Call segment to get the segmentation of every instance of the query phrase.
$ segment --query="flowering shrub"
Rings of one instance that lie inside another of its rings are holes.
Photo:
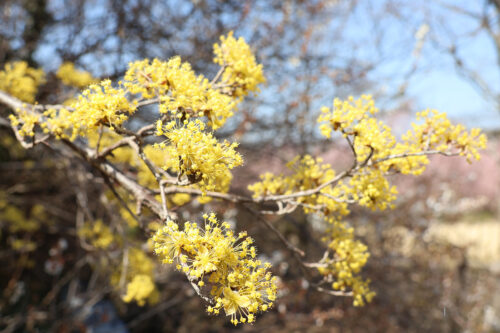
[[[171,168],[177,172],[179,176],[184,174],[193,183],[200,182],[202,188],[208,190],[215,190],[218,184],[222,185],[230,182],[231,178],[230,170],[242,164],[243,162],[241,155],[236,152],[237,143],[230,144],[227,142],[220,143],[214,138],[212,134],[203,132],[205,128],[204,123],[199,120],[189,122],[185,121],[185,126],[176,127],[176,121],[169,122],[163,129],[160,121],[158,121],[156,135],[166,135],[168,140],[157,145],[160,148],[164,149],[165,153],[170,157],[167,164],[162,167],[166,169]]]
[[[253,239],[244,231],[237,233],[228,222],[220,223],[215,213],[205,214],[203,223],[183,222],[178,213],[196,197],[201,205],[215,199],[236,203],[253,214],[276,234],[286,248],[296,254],[301,267],[318,281],[311,284],[316,291],[352,297],[354,306],[363,306],[376,296],[362,272],[370,257],[369,248],[356,238],[354,229],[347,219],[354,204],[380,211],[393,208],[398,191],[390,181],[390,174],[420,175],[425,169],[430,154],[461,155],[468,160],[479,159],[479,150],[485,147],[487,138],[477,129],[467,131],[463,126],[452,124],[443,112],[425,111],[418,114],[417,123],[399,140],[393,135],[390,127],[375,117],[378,111],[370,95],[334,101],[332,108],[323,107],[319,116],[319,133],[330,140],[335,132],[347,142],[353,155],[352,166],[343,171],[335,170],[320,158],[309,155],[296,157],[287,164],[288,174],[263,173],[258,181],[248,187],[253,197],[230,193],[231,170],[243,164],[243,158],[237,150],[239,143],[219,140],[215,132],[236,112],[238,104],[250,93],[259,91],[258,85],[265,82],[262,67],[242,38],[236,39],[231,32],[214,45],[214,62],[221,68],[211,81],[193,70],[190,64],[176,57],[167,60],[147,59],[130,63],[122,81],[115,83],[107,79],[99,82],[88,73],[76,70],[72,63],[64,63],[55,74],[66,85],[85,89],[69,104],[56,105],[26,104],[34,102],[38,86],[44,83],[44,73],[21,62],[6,64],[0,74],[0,102],[11,108],[11,127],[20,143],[27,148],[39,143],[51,141],[51,148],[66,154],[75,154],[89,163],[90,168],[103,179],[109,190],[99,199],[117,215],[109,219],[94,217],[86,211],[86,222],[77,223],[77,234],[81,247],[90,253],[103,254],[91,264],[94,270],[106,272],[111,290],[127,303],[135,302],[140,306],[159,302],[161,289],[157,284],[161,273],[154,260],[152,252],[166,265],[171,265],[184,274],[196,292],[207,304],[207,312],[211,314],[225,313],[233,324],[254,322],[257,314],[270,310],[277,301],[279,281],[272,266],[259,258]],[[289,214],[297,207],[324,220],[324,232],[321,239],[326,250],[322,258],[311,264],[302,261],[303,251],[297,248],[266,219],[265,214]],[[29,218],[6,199],[1,199],[0,212],[13,236],[21,230],[30,236],[48,219],[39,206],[34,206]],[[27,239],[12,238],[11,246],[14,251],[33,252],[37,243]],[[135,116],[146,106],[155,106],[153,123]]]
[[[174,222],[168,221],[166,226],[158,230],[153,239],[156,254],[161,257],[163,262],[169,264],[176,262],[176,268],[186,274],[191,281],[197,281],[198,286],[203,287],[208,283],[211,287],[210,294],[211,304],[207,307],[207,312],[217,314],[222,309],[235,325],[239,323],[251,322],[255,320],[254,314],[260,311],[265,311],[272,306],[276,298],[276,288],[275,279],[267,270],[272,266],[267,263],[263,265],[260,260],[256,260],[256,250],[253,244],[253,240],[243,231],[236,236],[227,222],[219,224],[214,214],[204,215],[205,223],[204,228],[199,228],[196,223],[185,222],[183,231],[179,231],[178,225]]]

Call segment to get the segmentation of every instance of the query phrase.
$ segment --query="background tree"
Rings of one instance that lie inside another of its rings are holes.
[[[307,270],[316,274],[326,247],[317,241],[326,230],[316,218],[304,215],[298,207],[316,206],[310,202],[283,202],[281,198],[263,202],[250,210],[230,202],[252,202],[245,185],[256,182],[258,174],[264,171],[260,166],[269,163],[276,175],[295,154],[324,154],[337,170],[353,170],[365,162],[352,158],[352,148],[345,139],[328,141],[321,138],[315,122],[321,105],[331,105],[330,98],[371,91],[388,110],[412,104],[405,93],[421,62],[416,56],[404,70],[393,65],[410,53],[419,51],[425,37],[420,20],[401,22],[401,2],[275,2],[163,1],[98,2],[84,1],[60,2],[8,1],[2,4],[2,56],[6,63],[26,59],[31,66],[44,68],[48,73],[35,98],[42,105],[62,103],[99,77],[122,80],[130,61],[156,57],[166,60],[177,54],[210,79],[217,76],[218,68],[212,61],[212,44],[229,30],[244,36],[264,65],[267,82],[258,97],[250,96],[216,134],[217,139],[234,137],[242,143],[240,150],[248,166],[235,174],[230,197],[217,190],[220,199],[199,206],[185,195],[201,195],[202,188],[179,188],[186,183],[197,182],[199,176],[185,172],[163,173],[158,169],[165,161],[153,157],[149,138],[154,132],[158,116],[154,101],[140,101],[139,111],[126,125],[113,124],[121,138],[103,129],[86,141],[55,141],[37,133],[33,140],[18,126],[17,137],[30,150],[26,151],[14,143],[11,131],[4,131],[2,168],[4,249],[3,255],[9,263],[4,273],[4,324],[9,330],[38,328],[63,330],[77,322],[95,326],[100,310],[114,318],[116,311],[130,329],[187,329],[220,328],[225,320],[207,317],[197,293],[206,296],[166,267],[154,275],[162,303],[144,307],[123,304],[119,299],[134,300],[129,284],[143,286],[145,281],[134,277],[151,275],[154,270],[149,256],[136,248],[158,226],[149,224],[155,216],[165,219],[157,181],[169,181],[165,196],[169,214],[179,220],[199,221],[201,211],[213,210],[253,237],[259,250],[274,264],[273,273],[282,277],[279,285],[282,295],[277,311],[261,318],[253,329],[281,327],[309,329],[313,325],[356,327],[373,325],[381,329],[453,329],[479,326],[487,311],[480,305],[492,302],[486,295],[480,299],[459,298],[457,290],[474,290],[481,281],[495,282],[488,273],[471,270],[462,250],[422,239],[428,227],[421,224],[437,215],[429,205],[414,209],[438,192],[430,180],[424,192],[409,193],[399,213],[390,216],[352,207],[350,224],[357,230],[355,238],[369,244],[372,257],[363,276],[370,277],[378,294],[373,304],[360,310],[352,307],[352,299],[331,297],[346,294],[317,284],[321,276],[309,279]],[[5,94],[3,115],[23,106]],[[400,241],[415,240],[411,253],[402,251]],[[28,72],[25,77],[41,84],[40,72]],[[279,213],[269,220],[259,217],[258,210]],[[264,141],[271,145],[267,156],[257,149]],[[282,179],[292,192],[299,190],[292,179]],[[54,279],[45,283],[32,277],[54,275]],[[176,139],[171,129],[162,129],[170,141]],[[71,64],[90,70],[92,75],[77,71]],[[341,154],[328,158],[333,145]],[[353,30],[361,22],[366,22],[365,29]],[[391,313],[381,322],[380,311]],[[473,307],[475,316],[463,319]],[[442,301],[440,308],[425,305]],[[432,252],[435,262],[425,260]],[[34,107],[37,113],[50,108]],[[430,285],[438,291],[427,294]],[[447,321],[443,321],[443,311],[448,311]],[[377,159],[368,155],[367,163]],[[235,92],[220,90],[229,96]],[[6,119],[1,124],[12,127]]]

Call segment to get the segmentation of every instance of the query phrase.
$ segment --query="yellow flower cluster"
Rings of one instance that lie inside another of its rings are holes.
[[[339,131],[345,137],[350,137],[356,153],[357,162],[362,163],[371,153],[374,159],[387,157],[396,141],[389,127],[384,124],[373,117],[378,111],[371,96],[369,95],[364,95],[356,101],[352,96],[344,101],[336,98],[333,103],[333,110],[326,107],[321,108],[321,114],[318,118],[318,122],[323,122],[320,126],[320,131],[325,137],[330,138],[333,131]]]
[[[42,205],[34,205],[28,212],[14,205],[9,202],[5,193],[0,192],[0,215],[1,227],[4,227],[11,233],[8,239],[8,243],[12,250],[20,252],[31,252],[37,249],[37,243],[31,240],[31,234],[39,230],[42,224],[48,222],[45,210]],[[3,230],[0,227],[0,233]]]
[[[170,168],[182,175],[186,175],[192,183],[199,183],[200,189],[205,190],[215,190],[219,184],[223,183],[232,178],[229,170],[244,163],[242,157],[235,150],[237,143],[230,144],[226,141],[219,143],[212,133],[205,133],[205,124],[198,119],[190,122],[185,121],[183,126],[177,126],[175,121],[169,122],[165,126],[158,120],[156,134],[166,136],[168,140],[157,145],[159,147],[163,149],[170,158],[169,163],[163,166],[165,169]]]
[[[86,242],[90,244],[96,248],[104,250],[108,249],[114,242],[118,241],[110,227],[103,223],[103,220],[98,219],[93,222],[86,222],[82,227],[78,229],[78,233],[79,237],[83,238]]]
[[[4,69],[0,71],[0,89],[25,102],[33,103],[39,86],[45,82],[45,75],[42,69],[37,69],[29,67],[27,63],[23,61],[17,61],[15,62],[5,64]]]
[[[244,163],[241,155],[236,152],[237,143],[219,142],[210,131],[222,127],[245,95],[258,91],[258,84],[265,82],[262,69],[243,38],[236,39],[231,32],[214,45],[214,62],[223,68],[212,82],[194,72],[190,64],[176,57],[166,61],[147,59],[130,63],[123,81],[115,88],[109,79],[94,85],[95,79],[87,72],[76,70],[73,63],[64,63],[55,75],[66,84],[80,88],[91,85],[66,108],[48,109],[41,115],[35,113],[31,107],[25,106],[9,117],[22,136],[34,136],[36,126],[57,137],[73,140],[85,135],[90,147],[95,147],[99,138],[101,148],[110,147],[123,137],[113,132],[113,128],[121,125],[136,111],[139,99],[159,104],[159,111],[168,122],[157,121],[156,134],[167,138],[162,143],[141,146],[146,156],[154,164],[189,181],[189,186],[201,189],[203,193],[213,190],[223,192],[228,191],[232,178],[231,169]],[[335,131],[349,141],[355,160],[351,171],[339,175],[319,158],[297,156],[287,166],[290,172],[276,176],[268,172],[261,176],[261,181],[249,186],[255,198],[306,192],[283,201],[292,205],[301,205],[305,213],[321,213],[329,223],[327,236],[323,239],[330,250],[318,268],[335,290],[352,290],[355,306],[362,306],[376,295],[359,275],[369,257],[367,246],[355,239],[353,229],[341,219],[350,213],[349,204],[354,203],[376,210],[390,209],[398,191],[385,178],[390,171],[416,175],[422,173],[429,161],[425,153],[461,154],[468,159],[479,158],[478,150],[486,146],[486,137],[477,128],[467,132],[462,125],[453,125],[444,114],[430,109],[418,114],[418,123],[398,142],[388,126],[374,117],[378,111],[371,96],[363,95],[360,99],[334,100],[332,109],[323,107],[319,119],[321,133],[329,139]],[[209,313],[218,314],[223,310],[233,324],[253,322],[257,313],[269,310],[276,298],[276,280],[269,271],[270,266],[258,260],[253,241],[245,232],[235,235],[227,222],[221,223],[212,215],[204,215],[204,227],[187,221],[182,230],[171,220],[163,227],[150,227],[157,231],[151,239],[155,252],[166,263],[176,263],[176,268],[186,274],[201,295],[208,294],[212,304],[206,308]],[[123,252],[119,265],[112,266],[111,285],[122,293],[124,302],[136,301],[139,305],[158,300],[159,294],[154,282],[154,264],[146,252],[137,247],[130,247]],[[44,82],[44,71],[31,68],[23,61],[6,64],[0,75],[0,89],[28,102],[33,102],[39,85]],[[156,177],[131,147],[119,147],[106,157],[112,162],[133,167],[140,185],[151,188],[158,186]],[[8,222],[10,233],[38,231],[43,210],[42,206],[34,206],[28,219],[15,206],[5,206],[0,200],[0,218]],[[107,250],[114,245],[118,247],[128,244],[99,219],[78,229],[78,235],[96,248]],[[167,206],[182,205],[191,200],[191,195],[179,193],[167,195]],[[12,247],[25,251],[32,251],[37,246],[32,241],[12,239]],[[137,226],[137,220],[122,206],[118,211],[130,228]],[[125,205],[132,206],[133,198],[125,196]],[[202,195],[199,202],[207,202],[210,198]]]
[[[183,120],[192,117],[207,117],[211,126],[216,129],[224,125],[226,119],[232,116],[237,104],[234,99],[213,88],[209,81],[202,75],[196,75],[189,63],[181,61],[180,57],[176,56],[167,61],[155,59],[151,62],[147,59],[131,63],[124,79],[124,86],[133,94],[140,94],[144,98],[159,97],[160,101],[159,111],[164,114],[168,113]]]
[[[104,80],[97,84],[92,84],[85,90],[71,106],[75,110],[71,111],[64,109],[50,109],[44,112],[47,121],[41,125],[47,133],[52,133],[56,136],[73,140],[80,135],[88,135],[97,130],[102,125],[106,125],[112,128],[120,125],[128,119],[130,115],[134,113],[136,109],[136,102],[130,103],[126,96],[128,92],[121,88],[113,88],[110,80]]]
[[[421,144],[414,144],[409,141],[405,142],[398,142],[390,151],[390,155],[387,156],[400,156],[395,158],[380,158],[380,161],[376,162],[374,166],[375,167],[384,172],[398,172],[407,175],[414,175],[416,176],[421,174],[425,171],[426,167],[429,164],[429,160],[427,156],[422,154],[423,150]]]
[[[96,83],[97,79],[93,77],[88,71],[77,70],[72,62],[64,62],[59,68],[56,73],[56,77],[60,79],[64,84],[78,88],[83,88],[91,84]]]
[[[321,212],[330,223],[332,223],[328,246],[335,254],[334,259],[325,259],[323,263],[328,266],[319,269],[320,273],[327,276],[335,277],[336,281],[333,285],[334,289],[343,290],[348,287],[352,289],[354,300],[354,305],[364,305],[364,299],[369,302],[374,294],[368,287],[368,282],[362,280],[360,276],[356,275],[366,263],[369,255],[366,246],[358,241],[354,241],[353,228],[347,228],[340,218],[349,214],[348,203],[349,199],[357,200],[362,205],[374,208],[384,209],[394,198],[393,189],[387,188],[388,184],[384,177],[378,178],[380,174],[377,170],[365,173],[354,175],[348,184],[340,183],[322,188],[318,194],[303,196],[296,198],[297,202],[304,204],[303,209],[305,213]],[[308,155],[299,160],[298,156],[286,165],[294,173],[289,176],[277,176],[267,173],[261,176],[261,181],[248,187],[254,193],[254,197],[258,197],[276,194],[290,194],[313,189],[335,178],[335,173],[329,164],[323,164],[321,158],[315,159]]]
[[[191,201],[191,195],[184,193],[176,193],[172,195],[169,198],[172,202],[174,205],[179,206],[185,205]]]
[[[440,113],[435,110],[426,110],[417,114],[417,119],[424,121],[420,124],[412,124],[412,128],[403,138],[406,145],[414,148],[420,146],[420,150],[423,147],[428,150],[434,150],[444,152],[450,151],[450,147],[458,150],[461,156],[465,156],[469,162],[473,158],[479,161],[480,157],[478,150],[486,147],[487,140],[485,135],[481,134],[481,130],[477,128],[472,128],[469,133],[462,124],[455,125],[447,118],[446,113]]]
[[[127,117],[134,113],[136,109],[135,103],[130,103],[126,97],[126,90],[119,88],[113,88],[110,80],[104,80],[97,84],[92,85],[79,96],[77,101],[72,106],[75,110],[70,114],[74,124],[72,139],[76,137],[77,133],[82,131],[85,133],[91,130],[95,130],[102,124],[108,125],[112,128],[120,125],[129,118]]]
[[[253,184],[248,187],[253,193],[254,198],[262,197],[276,194],[281,195],[285,195],[317,188],[317,187],[334,179],[336,175],[330,164],[324,164],[322,158],[314,158],[309,155],[307,155],[300,159],[299,155],[287,164],[287,168],[294,172],[289,176],[282,175],[276,176],[270,173],[266,173],[260,176],[261,181]],[[318,211],[323,213],[326,218],[330,221],[334,221],[339,217],[349,214],[347,202],[348,196],[350,189],[340,181],[334,186],[326,186],[317,194],[307,196],[305,195],[294,199],[298,202],[304,204],[303,209],[305,213],[309,213]]]
[[[371,95],[364,95],[357,99],[350,97],[344,101],[335,98],[332,110],[326,107],[322,107],[322,112],[318,119],[321,133],[329,139],[334,131],[339,131],[342,135],[350,140],[356,153],[357,162],[362,163],[370,156],[378,168],[384,172],[395,171],[405,174],[417,175],[422,173],[429,161],[427,157],[422,154],[423,151],[439,151],[445,153],[453,153],[457,152],[461,155],[466,156],[469,161],[473,158],[479,159],[478,150],[486,147],[486,136],[480,133],[480,129],[473,129],[468,132],[463,125],[453,125],[447,118],[445,113],[440,113],[434,110],[427,110],[417,114],[418,120],[422,120],[422,124],[412,124],[412,129],[402,137],[402,142],[397,142],[389,127],[372,116],[378,112]]]
[[[379,111],[375,106],[374,102],[371,96],[367,95],[362,95],[361,98],[356,100],[351,96],[345,101],[335,98],[333,102],[333,109],[331,110],[327,107],[321,107],[321,114],[318,119],[318,122],[327,122],[320,126],[320,131],[325,137],[330,138],[333,131],[341,131],[346,136],[350,134],[355,134],[356,127],[354,128],[359,122],[370,117]]]
[[[235,39],[232,31],[226,36],[220,36],[220,44],[214,44],[214,62],[224,67],[224,71],[222,75],[222,82],[230,86],[232,90],[232,94],[236,97],[242,97],[247,95],[251,91],[255,92],[259,90],[258,85],[267,81],[263,75],[262,64],[257,64],[255,57],[249,46],[242,37]]]
[[[126,166],[135,168],[137,172],[137,179],[140,185],[150,188],[157,188],[158,184],[154,175],[144,161],[138,156],[134,152],[129,146],[124,146],[114,150],[112,155],[107,158],[115,164],[122,164]],[[178,166],[179,158],[172,159],[168,153],[164,150],[152,145],[145,145],[143,149],[145,156],[156,166],[178,171]],[[231,183],[232,175],[228,169],[227,172],[216,175],[213,191],[221,192],[228,192]],[[177,206],[181,206],[191,201],[191,195],[184,193],[175,193],[166,196],[168,207]],[[105,129],[101,135],[100,146],[101,150],[114,144],[122,138],[122,137],[114,132]],[[124,207],[120,207],[120,213],[123,219],[127,222],[129,226],[136,226],[137,222]],[[95,132],[88,135],[89,143],[89,147],[95,148],[99,137],[99,133]],[[201,196],[196,199],[201,203],[207,203],[212,199],[208,196]],[[202,188],[201,183],[189,185],[189,187],[198,189]],[[135,201],[131,198],[130,206],[133,211]],[[160,195],[157,200],[161,200]],[[110,198],[114,196],[111,193]],[[124,192],[122,195],[127,196]]]
[[[170,221],[153,236],[153,240],[155,252],[161,257],[164,263],[172,263],[177,262],[176,268],[186,274],[191,281],[196,282],[202,288],[208,284],[212,303],[207,309],[208,313],[218,314],[222,309],[227,316],[231,316],[231,322],[235,324],[255,321],[255,314],[261,311],[265,311],[271,307],[276,298],[276,288],[275,279],[268,270],[271,264],[262,264],[260,260],[256,259],[256,250],[253,245],[253,241],[245,232],[235,235],[226,221],[219,225],[214,213],[204,216],[205,224],[203,228],[198,227],[195,223],[185,222],[182,232],[176,223]]]
[[[349,98],[345,102],[335,98],[332,110],[324,107],[318,120],[322,134],[329,138],[335,130],[349,140],[357,162],[354,169],[347,175],[348,181],[337,180],[330,185],[324,186],[335,179],[336,174],[329,164],[323,164],[320,158],[316,159],[307,155],[301,159],[297,157],[286,165],[292,172],[289,176],[268,174],[261,175],[261,181],[249,186],[255,198],[276,195],[285,195],[322,188],[316,193],[293,198],[297,203],[301,204],[305,213],[321,212],[331,224],[331,234],[328,241],[328,246],[334,253],[334,257],[323,261],[327,266],[319,269],[322,274],[337,278],[332,287],[337,290],[351,289],[354,296],[354,306],[363,305],[373,297],[374,293],[369,290],[367,281],[363,281],[357,274],[366,263],[369,256],[365,245],[354,239],[353,230],[341,222],[341,218],[349,214],[348,203],[355,203],[373,210],[383,210],[393,208],[392,203],[396,198],[397,190],[387,180],[386,175],[392,171],[417,175],[424,171],[428,160],[424,152],[458,153],[469,158],[479,158],[478,149],[485,148],[486,138],[477,128],[468,132],[462,125],[452,125],[445,115],[434,111],[425,111],[418,114],[419,120],[423,119],[422,124],[413,124],[411,130],[403,137],[401,142],[397,142],[389,127],[373,117],[378,111],[371,96],[364,95],[359,99]]]
[[[35,134],[35,126],[41,123],[41,118],[40,116],[25,109],[16,109],[16,115],[10,113],[9,117],[12,126],[16,128],[21,136],[28,136],[33,137]]]
[[[174,57],[167,61],[155,59],[151,61],[147,59],[130,63],[123,82],[123,88],[113,88],[109,79],[96,84],[91,84],[96,81],[88,72],[77,70],[72,62],[64,62],[55,75],[66,84],[80,88],[90,85],[77,99],[71,102],[68,109],[63,108],[46,110],[42,117],[23,110],[17,110],[17,115],[11,117],[13,125],[19,128],[20,134],[26,136],[34,136],[35,125],[39,124],[45,133],[51,133],[57,137],[73,140],[80,135],[87,135],[103,124],[111,127],[121,125],[136,109],[137,101],[129,102],[126,94],[140,94],[143,99],[158,98],[160,113],[168,114],[183,121],[193,117],[207,117],[208,125],[215,129],[224,125],[227,119],[233,115],[242,96],[251,91],[257,91],[257,85],[265,81],[262,72],[262,66],[256,64],[255,58],[242,38],[235,40],[231,33],[226,37],[222,37],[220,45],[215,45],[216,62],[224,65],[224,71],[222,75],[223,85],[215,86],[202,75],[196,75],[189,63],[181,61],[180,57]],[[33,102],[39,85],[44,82],[44,71],[31,68],[24,62],[16,62],[6,65],[4,70],[0,72],[0,88],[25,101]],[[224,89],[231,86],[230,94]]]
[[[156,286],[153,281],[151,276],[144,274],[138,274],[133,277],[132,281],[127,284],[127,289],[126,293],[122,298],[123,301],[127,303],[134,301],[136,301],[139,306],[143,306],[150,298],[153,293],[153,296],[156,289]]]
[[[177,57],[166,62],[155,58],[150,64],[150,59],[145,59],[129,63],[124,79],[123,85],[133,94],[140,94],[143,99],[148,99],[160,96],[166,94],[170,88],[171,83],[168,76],[176,64],[173,63],[178,63],[175,69],[178,70],[181,58]]]
[[[122,298],[123,301],[128,303],[134,301],[138,303],[138,305],[143,306],[147,300],[151,304],[157,303],[159,299],[159,293],[154,282],[154,262],[147,255],[144,251],[136,247],[132,247],[128,249],[127,259],[127,265],[125,268],[124,279],[127,284],[125,294]],[[118,269],[111,275],[111,285],[116,288],[120,288],[120,283],[122,279],[123,269],[121,264]]]
[[[374,210],[378,209],[383,210],[394,207],[390,203],[394,201],[398,192],[395,186],[391,186],[381,170],[369,168],[365,168],[356,173],[350,180],[349,183],[352,189],[350,193],[352,197],[359,205],[370,208]]]
[[[349,228],[343,223],[335,222],[332,226],[330,231],[328,247],[332,250],[334,254],[332,258],[323,258],[322,263],[326,266],[318,268],[320,274],[336,279],[332,284],[332,289],[345,291],[348,288],[352,289],[354,306],[363,306],[365,302],[370,302],[376,294],[368,288],[369,280],[363,280],[359,275],[359,273],[366,263],[369,257],[368,249],[363,243],[354,239],[353,228]]]

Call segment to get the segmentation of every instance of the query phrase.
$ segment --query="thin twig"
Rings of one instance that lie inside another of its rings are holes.
[[[320,292],[330,295],[336,296],[349,297],[353,296],[353,292],[351,291],[339,291],[327,289],[325,289],[319,286],[315,286],[315,289]]]
[[[210,85],[216,84],[214,83],[217,82],[221,76],[224,72],[224,71],[227,67],[227,64],[224,64],[219,70],[215,76],[210,83]]]
[[[285,246],[295,254],[299,255],[300,257],[304,257],[305,255],[304,251],[298,248],[287,240],[280,231],[275,228],[271,223],[261,216],[261,214],[252,208],[247,205],[243,205],[244,208],[254,216],[267,227],[274,232]],[[301,258],[300,261],[302,261]]]

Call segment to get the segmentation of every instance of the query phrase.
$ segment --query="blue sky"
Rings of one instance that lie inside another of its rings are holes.
[[[482,91],[475,86],[473,82],[459,74],[450,55],[445,52],[437,50],[432,42],[426,41],[422,55],[422,59],[424,70],[413,77],[408,92],[410,96],[414,96],[420,106],[434,108],[446,112],[453,118],[458,119],[470,126],[481,127],[485,129],[500,129],[500,110],[491,98],[484,96]],[[491,39],[479,26],[481,22],[477,19],[445,9],[447,5],[456,6],[474,14],[480,15],[484,9],[484,1],[456,0],[436,1],[428,6],[435,10],[436,14],[428,20],[430,27],[429,37],[435,40],[439,40],[444,45],[456,45],[458,55],[463,59],[466,66],[474,71],[495,93],[500,94],[500,69],[497,60],[497,54]],[[422,23],[427,23],[425,17]]]
[[[480,33],[467,37],[470,32],[477,28],[478,21],[442,8],[448,5],[457,6],[473,13],[481,13],[483,1],[457,0],[440,0],[424,2],[405,0],[393,0],[402,5],[397,8],[400,17],[387,15],[386,1],[366,0],[360,2],[355,13],[350,17],[343,35],[345,44],[333,45],[326,34],[314,47],[319,53],[326,51],[327,55],[332,55],[331,66],[342,66],[343,59],[349,59],[354,53],[360,62],[369,62],[380,56],[380,65],[372,74],[377,83],[368,93],[378,94],[376,90],[392,92],[396,91],[401,82],[398,78],[408,71],[417,60],[419,70],[410,78],[406,94],[414,103],[414,112],[427,108],[432,108],[447,112],[449,116],[472,126],[493,129],[500,128],[500,113],[492,102],[487,100],[470,82],[458,74],[450,56],[436,48],[431,39],[438,39],[444,46],[455,42],[459,48],[459,53],[466,61],[467,66],[473,68],[490,86],[500,90],[500,72],[492,42],[486,34]],[[423,46],[420,58],[416,59],[412,52],[415,45],[415,31],[424,24],[429,24],[430,29]],[[38,53],[39,58],[52,59],[47,65],[53,69],[58,66],[58,60],[52,56],[53,51],[49,44]],[[102,15],[105,8],[96,1],[89,1],[89,17]],[[335,88],[321,90],[326,95],[317,103],[328,106],[338,92]],[[381,49],[377,49],[373,42],[374,32],[382,33],[384,40]],[[335,29],[335,25],[340,24],[342,16],[337,14],[324,29]],[[252,29],[252,24],[247,23],[238,33],[245,35],[245,29]],[[255,22],[261,22],[265,17],[265,13],[260,12]],[[380,23],[368,16],[368,13],[380,16]],[[134,59],[126,56],[122,59],[125,63]],[[68,32],[58,30],[55,35]],[[351,49],[351,44],[356,45],[356,49]],[[280,19],[274,16],[275,21]]]

